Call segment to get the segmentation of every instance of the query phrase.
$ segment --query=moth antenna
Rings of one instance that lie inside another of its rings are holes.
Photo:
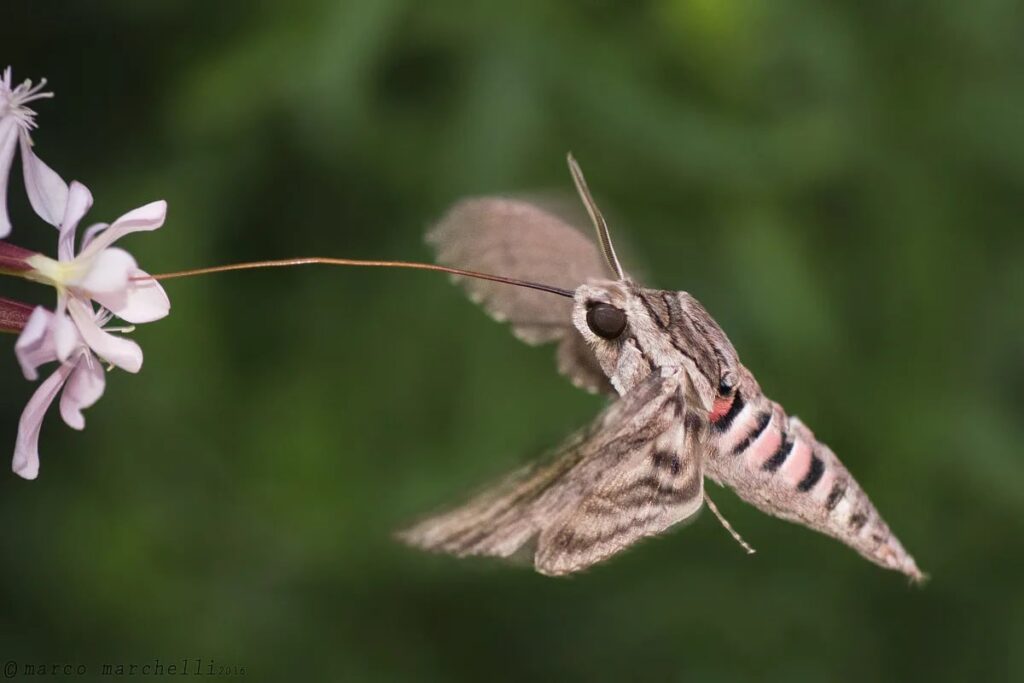
[[[744,549],[749,554],[755,554],[756,550],[747,543],[724,517],[719,511],[716,506],[705,491],[704,498],[709,508],[723,526],[730,534]]]
[[[625,280],[625,275],[615,251],[607,224],[591,194],[581,169],[571,152],[567,156],[567,161],[577,190],[594,225],[602,253],[607,263],[619,280]]]

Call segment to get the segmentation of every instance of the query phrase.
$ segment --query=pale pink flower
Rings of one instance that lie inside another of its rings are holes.
[[[39,461],[38,444],[43,415],[61,392],[60,411],[65,422],[74,429],[84,429],[82,410],[94,404],[102,395],[105,386],[104,363],[134,373],[140,371],[144,355],[137,343],[113,333],[131,330],[104,327],[114,315],[132,324],[152,321],[168,315],[170,303],[162,287],[139,268],[130,253],[111,245],[121,237],[132,232],[155,230],[165,222],[166,202],[153,202],[121,216],[112,225],[96,224],[85,230],[77,254],[75,248],[78,224],[92,204],[92,196],[83,184],[71,182],[59,220],[58,259],[18,249],[0,250],[7,269],[29,279],[53,285],[58,293],[55,312],[36,307],[16,342],[15,351],[26,379],[36,380],[39,365],[56,361],[60,363],[54,373],[42,383],[27,404],[20,421],[12,469],[23,478],[34,479],[38,474]]]
[[[45,78],[34,86],[27,80],[17,86],[12,85],[11,68],[7,67],[0,76],[0,240],[10,233],[11,226],[7,209],[7,188],[9,175],[17,145],[21,148],[24,181],[31,205],[39,216],[53,225],[58,225],[63,213],[63,207],[67,200],[67,187],[58,175],[34,154],[29,132],[36,127],[35,112],[25,105],[35,100],[52,97],[54,93],[42,91],[46,83]]]
[[[145,323],[168,315],[170,302],[162,287],[137,266],[135,259],[127,252],[111,245],[120,238],[133,232],[154,230],[162,226],[166,213],[166,201],[155,201],[125,214],[109,225],[95,224],[84,231],[79,250],[75,254],[75,243],[78,224],[92,204],[92,195],[82,183],[72,181],[59,225],[58,260],[35,253],[24,260],[31,267],[24,277],[55,286],[58,291],[57,313],[61,315],[69,302],[78,301],[82,306],[67,306],[67,310],[81,330],[86,342],[103,357],[103,351],[92,344],[96,326],[92,320],[90,299],[95,301],[118,317],[130,323]]]
[[[60,364],[53,374],[42,382],[27,404],[20,419],[12,466],[14,472],[26,479],[36,479],[39,468],[39,435],[45,414],[63,388],[59,408],[64,422],[76,430],[84,429],[85,422],[82,410],[91,406],[102,396],[105,386],[105,375],[102,364],[86,342],[75,323],[66,315],[53,313],[38,306],[30,316],[15,345],[15,352],[26,379],[33,380],[38,378],[37,367],[57,360]],[[118,354],[118,365],[134,372],[141,366],[142,358],[141,349],[132,342],[116,337],[100,329],[110,318],[110,313],[93,314],[93,322],[101,334],[110,336],[123,345]],[[81,306],[80,302],[71,302],[71,306]]]

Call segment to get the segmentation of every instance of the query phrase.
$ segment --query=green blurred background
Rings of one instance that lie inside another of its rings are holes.
[[[1024,17],[1020,3],[663,0],[639,2],[231,2],[107,0],[87,3],[6,2],[1,64],[12,63],[17,79],[47,77],[58,98],[38,103],[37,151],[65,177],[85,181],[97,197],[91,220],[107,220],[157,197],[171,204],[167,227],[125,243],[151,271],[301,254],[429,260],[421,234],[449,203],[470,194],[572,190],[563,155],[573,149],[620,238],[627,240],[653,286],[691,291],[714,313],[767,393],[803,418],[846,462],[932,581],[919,590],[825,537],[763,515],[722,491],[715,500],[759,553],[748,559],[710,515],[571,580],[551,580],[502,563],[427,556],[392,543],[392,530],[545,450],[599,411],[603,400],[579,392],[555,373],[550,349],[525,347],[434,274],[314,268],[223,275],[168,283],[173,315],[135,332],[147,358],[140,376],[114,373],[83,434],[64,427],[53,410],[43,432],[40,480],[0,476],[0,660],[97,664],[212,659],[261,680],[560,680],[789,681],[1024,680],[1024,515],[1021,192],[1024,187]],[[8,337],[0,371],[0,435],[13,448],[17,418],[33,388],[20,377]],[[31,214],[16,170],[11,191],[17,243],[52,252],[56,234]],[[0,293],[49,304],[53,293],[11,279]]]

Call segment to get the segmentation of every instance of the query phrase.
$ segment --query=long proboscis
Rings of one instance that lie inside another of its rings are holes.
[[[304,257],[298,258],[257,261],[193,269],[141,276],[135,279],[143,280],[147,279],[164,280],[201,275],[234,271],[307,265],[318,265],[403,268],[442,272],[457,276],[468,277],[528,288],[571,298],[575,295],[573,291],[549,285],[496,275],[426,263],[399,261],[367,260],[321,257]]]

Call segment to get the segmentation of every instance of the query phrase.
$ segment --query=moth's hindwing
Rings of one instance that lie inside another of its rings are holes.
[[[401,539],[418,547],[459,555],[486,555],[508,557],[531,541],[536,541],[534,562],[538,571],[555,576],[579,571],[614,554],[643,537],[657,534],[697,512],[703,501],[703,462],[708,442],[707,422],[696,413],[686,411],[691,396],[688,376],[678,368],[656,372],[604,411],[588,429],[572,437],[547,461],[528,466],[454,510],[429,519],[400,534]]]
[[[512,199],[488,197],[465,200],[452,207],[427,236],[427,240],[436,250],[438,264],[477,271],[499,273],[505,276],[572,289],[591,278],[601,277],[605,272],[605,266],[596,245],[582,232],[560,218],[532,204]],[[457,278],[472,299],[483,306],[494,319],[509,323],[517,337],[529,344],[558,342],[558,369],[576,385],[591,392],[613,394],[611,385],[588,347],[572,325],[572,301],[556,299],[549,294],[479,279]]]

